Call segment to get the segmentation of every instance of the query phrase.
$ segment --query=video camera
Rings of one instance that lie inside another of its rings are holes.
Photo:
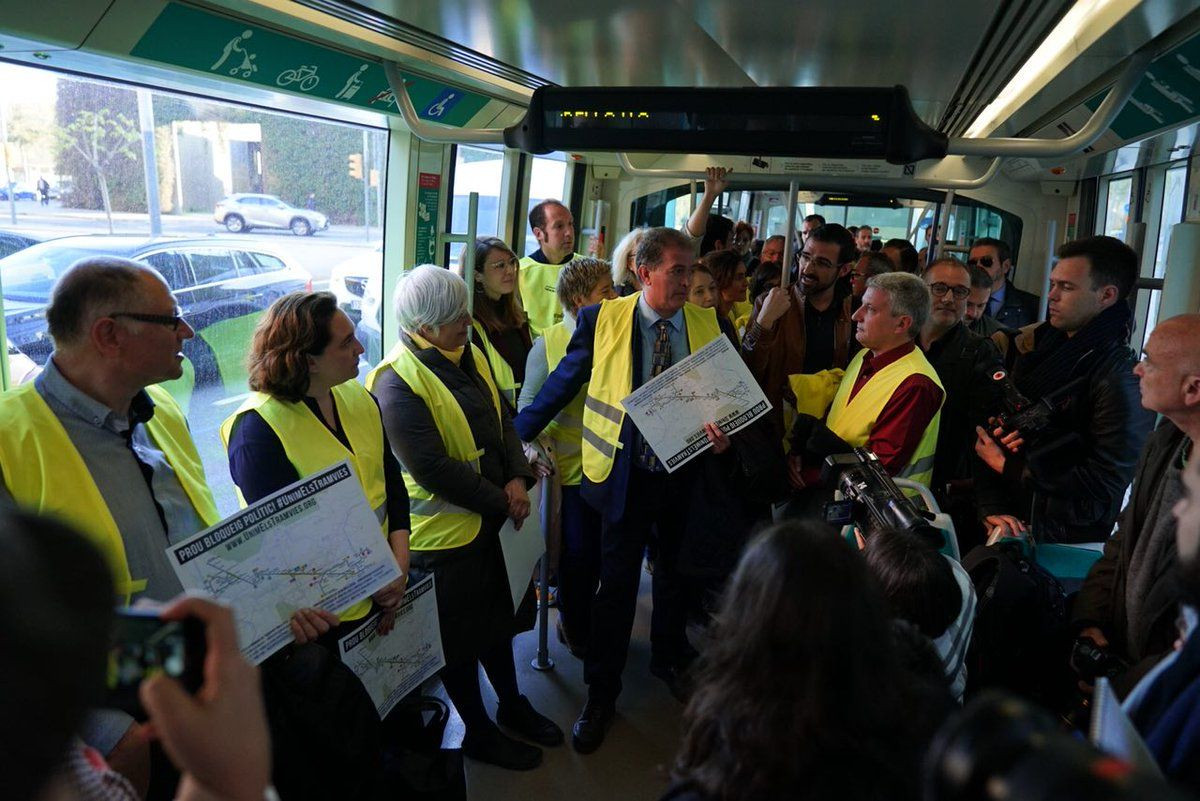
[[[1185,801],[1192,797],[1170,786],[1163,778],[1101,751],[1060,730],[1052,716],[1018,698],[991,691],[979,695],[939,730],[925,758],[923,788],[926,801],[1090,801]]]
[[[997,369],[992,375],[992,379],[1000,389],[1001,399],[1001,410],[995,417],[996,425],[1008,432],[1019,430],[1027,440],[1035,439],[1048,428],[1055,414],[1059,412],[1074,390],[1085,379],[1081,376],[1069,382],[1036,401],[1026,398],[1017,388],[1006,371]]]
[[[1092,685],[1098,678],[1105,677],[1111,680],[1122,674],[1129,668],[1129,664],[1106,648],[1100,646],[1090,637],[1077,637],[1073,644],[1070,662],[1080,678]]]
[[[865,448],[857,447],[850,453],[829,455],[822,466],[821,478],[825,485],[836,487],[846,500],[829,502],[825,507],[825,521],[833,525],[856,525],[867,538],[878,530],[891,529],[916,530],[929,527],[933,518],[932,514],[919,508],[910,498],[903,493],[884,469],[875,454]]]

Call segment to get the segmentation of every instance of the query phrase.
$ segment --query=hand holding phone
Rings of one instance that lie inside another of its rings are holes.
[[[204,624],[197,619],[189,617],[181,620],[162,619],[157,609],[122,608],[117,610],[112,641],[109,651],[107,670],[107,706],[127,712],[141,723],[147,717],[137,696],[143,679],[162,674],[178,680],[188,693],[195,693],[202,684],[205,653]]]

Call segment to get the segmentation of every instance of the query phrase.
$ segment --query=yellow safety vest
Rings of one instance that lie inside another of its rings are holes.
[[[602,301],[598,315],[594,337],[592,373],[583,413],[583,473],[593,483],[603,482],[610,474],[617,449],[621,447],[620,433],[625,414],[621,401],[632,392],[633,334],[638,301],[642,293],[638,292],[622,298]],[[694,353],[722,334],[715,311],[685,302],[683,310],[690,351]]]
[[[528,318],[532,336],[537,337],[551,326],[562,321],[563,311],[557,297],[557,284],[559,274],[564,266],[574,259],[583,257],[577,253],[572,253],[570,258],[561,264],[546,264],[536,261],[529,256],[523,257],[519,263],[519,289],[524,310]]]
[[[367,375],[367,389],[373,388],[383,370],[392,368],[428,406],[449,457],[469,465],[479,473],[479,458],[484,452],[476,446],[466,415],[448,388],[403,342],[398,342],[380,364]],[[409,495],[411,528],[410,549],[418,551],[442,550],[464,546],[473,541],[480,531],[483,519],[479,514],[454,504],[424,488],[405,469],[404,478]],[[487,384],[498,419],[502,416],[499,394],[493,381],[486,361],[479,350],[468,345],[462,358],[473,358],[477,371]]]
[[[849,365],[834,397],[827,419],[827,427],[848,444],[854,446],[865,446],[880,412],[903,381],[913,375],[924,375],[942,389],[942,383],[920,348],[914,348],[910,353],[885,367],[869,379],[851,401],[849,396],[861,370],[866,348],[856,354]],[[915,451],[907,465],[896,475],[929,486],[935,457],[940,420],[940,404],[939,409],[927,426]],[[945,396],[943,387],[943,404]]]
[[[555,442],[559,475],[564,486],[576,486],[582,484],[582,433],[584,404],[588,389],[586,383],[574,399],[555,417],[546,430]],[[548,368],[552,373],[564,356],[572,334],[564,321],[547,329],[544,333]]]
[[[481,323],[477,319],[472,319],[472,326],[480,342],[492,375],[493,380],[500,395],[506,399],[512,409],[516,409],[518,393],[522,383],[516,381],[512,368],[500,353],[493,345]]]
[[[39,513],[57,516],[82,532],[102,551],[112,570],[116,594],[127,603],[132,595],[145,589],[147,580],[132,578],[122,536],[100,491],[62,424],[31,382],[0,395],[0,465],[7,488],[17,504]],[[155,415],[145,424],[150,437],[162,451],[201,520],[209,527],[221,519],[205,479],[202,462],[177,402],[160,386],[150,386],[145,389],[155,404]]]
[[[386,538],[389,533],[386,484],[383,465],[384,435],[378,407],[366,389],[354,379],[333,388],[332,392],[339,419],[353,450],[348,450],[303,402],[288,402],[260,392],[253,392],[220,427],[221,438],[227,449],[236,421],[245,413],[255,410],[277,435],[290,462],[301,479],[345,460],[351,463]],[[370,612],[371,602],[368,598],[356,603],[339,614],[341,621],[360,620]],[[239,490],[238,497],[243,507],[247,505]]]

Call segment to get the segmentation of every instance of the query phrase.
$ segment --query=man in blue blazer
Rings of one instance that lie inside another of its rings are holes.
[[[695,474],[696,460],[669,474],[624,412],[620,399],[655,375],[725,332],[713,311],[685,303],[694,256],[692,241],[674,229],[656,228],[646,232],[636,253],[636,268],[643,292],[582,309],[565,355],[532,402],[513,421],[523,441],[533,441],[552,419],[585,388],[582,497],[602,515],[601,583],[592,605],[592,630],[585,657],[585,680],[589,687],[589,699],[572,732],[575,749],[586,754],[598,748],[615,713],[635,613],[643,551],[652,536],[658,548],[653,579],[652,655],[651,672],[665,680],[677,696],[681,694],[682,675],[696,654],[685,639],[686,610],[675,562],[687,528],[686,500]],[[715,454],[726,451],[731,442],[712,424],[705,426]]]

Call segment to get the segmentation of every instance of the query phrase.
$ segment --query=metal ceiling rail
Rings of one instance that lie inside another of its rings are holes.
[[[1054,158],[1071,156],[1092,145],[1108,128],[1133,94],[1151,62],[1158,54],[1158,49],[1147,45],[1130,55],[1121,74],[1103,101],[1085,125],[1075,133],[1062,139],[990,138],[951,137],[948,142],[947,155],[1005,157]]]
[[[992,180],[999,170],[1001,159],[996,158],[984,172],[974,178],[866,178],[814,175],[797,175],[731,174],[728,179],[731,183],[748,182],[761,183],[775,180],[782,186],[790,182],[797,182],[797,189],[825,189],[835,185],[840,189],[905,189],[918,188],[944,190],[968,190],[980,188]],[[622,169],[627,173],[636,177],[704,180],[705,172],[642,167],[634,166],[626,153],[616,153]]]
[[[412,102],[397,64],[390,60],[384,60],[383,64],[387,78],[402,117],[412,133],[418,138],[427,142],[442,144],[504,144],[504,128],[461,128],[427,121],[420,118]]]

